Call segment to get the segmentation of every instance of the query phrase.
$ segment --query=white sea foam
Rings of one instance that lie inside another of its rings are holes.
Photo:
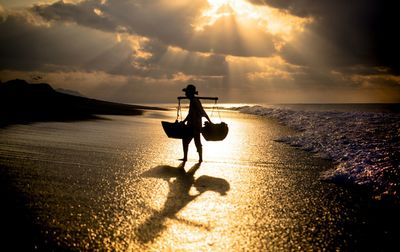
[[[312,152],[321,157],[331,159],[336,165],[334,170],[325,172],[321,175],[322,179],[340,183],[347,183],[366,186],[372,189],[376,198],[386,195],[399,197],[400,189],[399,179],[400,147],[400,113],[362,112],[315,111],[300,111],[282,108],[269,108],[257,106],[239,108],[240,112],[275,118],[281,123],[296,130],[298,134],[284,136],[275,140]]]

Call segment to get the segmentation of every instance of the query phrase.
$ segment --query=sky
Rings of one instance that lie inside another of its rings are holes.
[[[399,4],[394,1],[362,0],[343,1],[318,0],[94,0],[50,1],[46,0],[0,0],[0,81],[19,78],[32,82],[46,82],[54,87],[77,91],[86,96],[106,100],[129,103],[145,103],[176,102],[176,97],[183,94],[181,90],[189,83],[195,84],[201,96],[219,96],[221,102],[240,103],[329,103],[400,102],[400,60],[397,13]]]

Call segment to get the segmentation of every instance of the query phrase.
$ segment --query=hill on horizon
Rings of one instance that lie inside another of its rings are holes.
[[[161,109],[158,108],[124,104],[88,98],[79,95],[79,93],[61,92],[52,88],[50,84],[45,83],[31,84],[24,80],[18,79],[5,82],[0,82],[0,126],[3,126],[16,123],[28,123],[38,121],[63,121],[78,120],[94,118],[98,118],[98,115],[141,115],[144,109]]]

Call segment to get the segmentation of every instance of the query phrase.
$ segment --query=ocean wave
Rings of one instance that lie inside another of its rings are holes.
[[[385,196],[393,196],[399,199],[400,187],[400,113],[366,112],[320,111],[300,111],[277,107],[269,108],[258,106],[247,106],[237,109],[241,112],[274,118],[281,123],[297,131],[297,134],[282,137],[276,140],[313,153],[320,157],[330,159],[335,163],[335,169],[321,173],[321,179],[337,183],[364,186],[371,189],[375,198],[380,199]]]

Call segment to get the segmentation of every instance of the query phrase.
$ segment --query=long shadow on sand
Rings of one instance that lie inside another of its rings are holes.
[[[157,237],[167,228],[164,223],[167,218],[174,219],[184,223],[184,224],[196,227],[202,229],[209,230],[208,226],[204,224],[177,217],[176,214],[187,205],[205,192],[210,191],[218,192],[223,197],[230,189],[230,184],[224,179],[203,175],[197,178],[194,177],[195,172],[199,169],[201,164],[199,162],[193,166],[187,171],[184,170],[185,162],[183,162],[177,167],[163,165],[155,167],[142,174],[143,177],[147,177],[160,178],[168,182],[169,190],[166,200],[162,209],[158,211],[153,209],[153,214],[147,218],[145,222],[135,229],[135,234],[140,243],[144,244],[154,240]],[[197,189],[197,194],[191,195],[189,192],[192,186]]]

